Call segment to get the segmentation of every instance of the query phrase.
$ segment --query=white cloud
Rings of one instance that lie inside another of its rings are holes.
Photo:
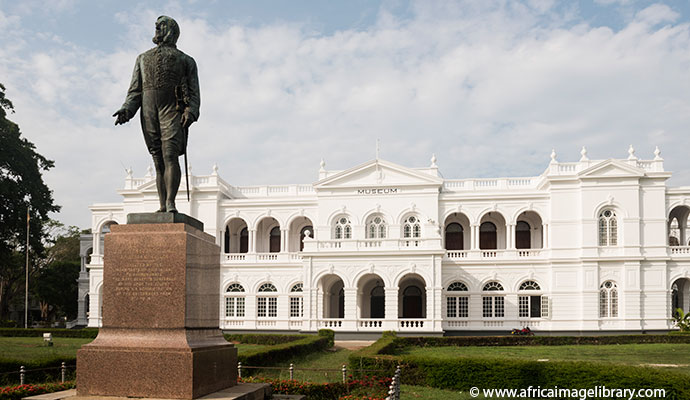
[[[677,17],[667,6],[651,6],[639,12],[636,19],[619,31],[580,24],[557,24],[565,19],[550,9],[550,2],[531,1],[530,8],[502,2],[414,3],[414,17],[402,20],[384,11],[375,25],[365,30],[346,30],[323,36],[298,25],[278,23],[255,27],[213,24],[202,18],[178,18],[182,30],[179,48],[195,58],[199,67],[202,95],[201,120],[191,128],[190,157],[195,173],[208,173],[217,161],[222,176],[233,184],[299,183],[315,181],[320,157],[325,157],[327,168],[344,169],[373,157],[376,138],[382,138],[381,157],[406,165],[425,166],[434,152],[445,177],[539,175],[547,165],[552,146],[563,161],[578,159],[581,146],[586,144],[591,158],[627,157],[627,144],[634,143],[638,156],[650,158],[655,145],[661,146],[668,169],[687,171],[685,150],[690,144],[687,128],[690,124],[690,30],[687,24],[673,24]],[[143,175],[150,161],[143,144],[137,118],[123,127],[114,127],[111,114],[120,106],[126,91],[136,54],[150,47],[154,21],[160,11],[141,8],[117,14],[123,26],[121,51],[108,54],[58,43],[46,51],[25,51],[10,61],[0,59],[0,74],[18,111],[13,117],[38,150],[56,161],[56,167],[46,178],[64,207],[60,219],[87,227],[90,203],[119,200],[114,192],[123,182],[122,164],[134,167],[136,175]],[[538,23],[546,11],[551,23]],[[678,175],[690,179],[686,171]]]

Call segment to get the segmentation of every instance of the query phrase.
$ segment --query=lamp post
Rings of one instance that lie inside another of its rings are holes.
[[[30,216],[29,212],[30,210],[30,206],[27,206],[27,219],[26,221],[27,225],[26,248],[26,255],[25,278],[25,298],[24,321],[24,325],[25,329],[28,328],[28,290],[29,268],[29,238]]]

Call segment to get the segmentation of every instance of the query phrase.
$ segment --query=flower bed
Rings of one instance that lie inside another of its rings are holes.
[[[391,378],[382,378],[365,376],[359,379],[352,379],[352,377],[345,383],[340,382],[322,383],[305,382],[294,380],[284,380],[265,378],[239,378],[237,382],[247,382],[254,383],[258,382],[271,384],[274,394],[295,394],[304,395],[311,400],[382,400],[386,397],[388,388],[391,382]]]
[[[47,393],[51,393],[71,389],[75,387],[75,382],[71,381],[70,382],[60,383],[31,384],[8,386],[0,388],[0,400],[19,400],[25,397]]]

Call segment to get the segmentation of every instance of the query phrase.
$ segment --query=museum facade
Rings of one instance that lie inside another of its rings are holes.
[[[544,173],[534,177],[465,179],[443,179],[433,156],[429,168],[408,168],[378,158],[343,171],[327,171],[322,160],[318,180],[314,184],[234,186],[222,179],[216,166],[209,175],[190,175],[191,202],[184,201],[186,189],[182,183],[177,208],[203,222],[205,231],[214,236],[221,249],[221,285],[218,297],[221,329],[312,332],[325,327],[340,332],[379,332],[387,330],[433,334],[485,331],[497,332],[527,326],[536,331],[569,332],[644,331],[672,329],[672,309],[690,309],[690,187],[667,187],[669,177],[657,148],[653,160],[638,159],[631,146],[627,159],[590,160],[584,149],[578,162],[558,162],[554,152]],[[79,318],[90,326],[100,326],[103,267],[103,236],[112,224],[124,224],[128,213],[154,211],[159,204],[152,170],[144,178],[136,178],[128,171],[120,202],[91,205],[93,235],[84,238]]]

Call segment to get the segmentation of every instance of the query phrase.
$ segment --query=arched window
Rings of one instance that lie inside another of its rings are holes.
[[[269,252],[271,253],[280,252],[281,242],[281,233],[280,228],[281,227],[277,226],[273,228],[272,228],[270,232],[269,245]]]
[[[600,318],[614,318],[618,317],[618,295],[616,282],[611,281],[607,281],[601,284],[599,294],[599,314]]]
[[[370,217],[367,223],[367,238],[374,239],[381,239],[386,238],[387,234],[387,228],[386,223],[383,217],[379,215],[375,215]]]
[[[293,285],[290,291],[290,318],[296,318],[303,317],[303,295],[302,297],[303,289],[303,283],[298,283]]]
[[[503,295],[491,294],[492,295],[487,294],[482,296],[483,306],[483,318],[503,318],[505,313],[505,300]],[[504,290],[502,285],[494,280],[484,285],[483,290],[485,292],[501,292]]]
[[[532,294],[519,294],[518,298],[519,312],[519,318],[540,318],[548,316],[548,298],[538,293]],[[534,292],[541,291],[541,289],[538,283],[532,280],[528,280],[521,284],[518,290],[521,292],[530,291]]]
[[[497,249],[497,229],[495,224],[491,222],[485,222],[480,225],[480,249],[486,249],[490,250]]]
[[[273,284],[269,283],[264,283],[258,288],[259,295],[257,298],[257,317],[268,317],[273,318],[277,317],[277,297],[269,295],[262,295],[265,293],[273,293],[278,292],[276,288]]]
[[[447,225],[445,232],[445,246],[447,250],[463,250],[463,229],[461,224],[453,222]]]
[[[352,230],[351,223],[349,217],[343,216],[337,218],[335,222],[334,233],[334,239],[352,239]]]
[[[403,238],[421,238],[421,225],[419,219],[415,216],[410,216],[403,222]]]
[[[518,221],[515,228],[516,234],[515,241],[516,249],[531,249],[531,228],[529,224],[525,221]]]
[[[617,220],[616,213],[610,209],[606,209],[601,212],[599,216],[599,246],[617,246]]]
[[[242,285],[238,283],[232,283],[227,287],[225,294],[225,317],[228,318],[245,317],[245,297],[244,293],[245,291]]]
[[[460,293],[469,291],[467,287],[463,282],[453,282],[448,286],[446,299],[447,301],[447,305],[446,309],[448,318],[469,318],[469,296],[465,293]]]
[[[421,237],[421,223],[418,217],[413,215],[406,218],[403,223],[403,239],[409,239],[403,242],[404,246],[410,247],[414,247],[419,246],[420,243],[419,240],[414,240]]]

